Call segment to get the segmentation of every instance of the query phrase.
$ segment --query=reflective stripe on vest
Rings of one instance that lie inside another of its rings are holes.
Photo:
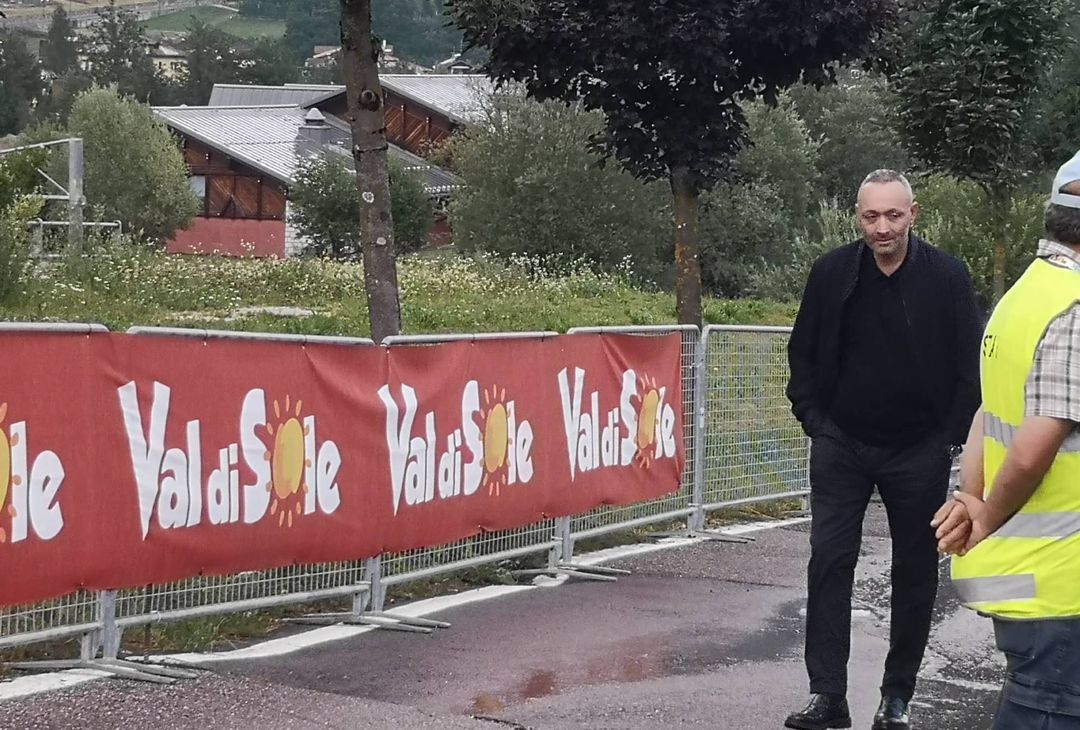
[[[1035,577],[1031,574],[1019,575],[958,579],[953,579],[953,585],[963,602],[975,604],[979,603],[1012,601],[1033,599],[1037,596]]]
[[[993,534],[996,538],[1042,538],[1061,539],[1080,533],[1080,513],[1070,513],[1019,513],[1015,515]]]
[[[992,413],[984,412],[984,437],[993,439],[1007,449],[1011,446],[1016,437],[1017,428],[1003,421]],[[1064,441],[1058,453],[1080,453],[1080,431],[1073,431]]]

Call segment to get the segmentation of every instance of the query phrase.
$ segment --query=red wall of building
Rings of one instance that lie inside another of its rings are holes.
[[[180,231],[167,243],[166,250],[171,253],[219,254],[229,256],[272,257],[285,257],[285,222],[281,220],[265,220],[197,217],[189,228]]]

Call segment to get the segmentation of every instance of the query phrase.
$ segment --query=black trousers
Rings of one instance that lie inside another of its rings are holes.
[[[950,461],[944,440],[939,434],[909,447],[886,448],[863,444],[831,426],[813,439],[810,466],[811,496],[811,558],[809,563],[805,658],[812,693],[846,694],[850,639],[852,585],[860,549],[865,511],[875,484],[885,505],[892,540],[890,646],[885,662],[882,694],[911,700],[928,639],[938,582],[938,553],[930,521],[947,496]]]

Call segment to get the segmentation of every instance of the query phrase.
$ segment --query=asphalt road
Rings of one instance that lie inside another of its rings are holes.
[[[590,728],[780,728],[787,712],[806,701],[806,681],[801,656],[808,524],[756,532],[752,543],[709,542],[627,558],[612,565],[633,570],[615,584],[577,581],[450,609],[438,615],[454,625],[430,636],[377,631],[271,658],[211,663],[202,678],[162,687],[104,680],[54,693],[0,703],[0,728],[258,728]],[[989,727],[1001,670],[988,622],[959,607],[945,584],[937,605],[933,634],[913,710],[913,726],[925,730],[982,730]],[[872,504],[867,520],[855,600],[849,698],[856,728],[868,728],[878,700],[881,666],[887,645],[888,543],[882,506]]]

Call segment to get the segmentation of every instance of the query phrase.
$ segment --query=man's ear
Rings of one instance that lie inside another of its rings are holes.
[[[920,207],[918,202],[913,202],[911,208],[912,222],[914,223],[918,218],[920,211]]]

